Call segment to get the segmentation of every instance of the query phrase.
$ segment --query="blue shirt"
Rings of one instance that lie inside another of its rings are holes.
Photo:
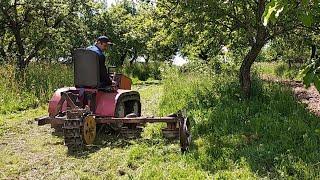
[[[96,45],[92,45],[92,46],[87,47],[87,49],[96,53],[99,57],[100,60],[100,58],[104,60],[102,61],[105,61],[105,56],[101,49],[97,46]]]

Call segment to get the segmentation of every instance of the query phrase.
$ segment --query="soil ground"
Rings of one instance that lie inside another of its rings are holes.
[[[320,117],[320,95],[318,91],[314,85],[313,87],[313,85],[307,88],[304,85],[301,81],[289,80],[284,79],[280,79],[276,77],[268,75],[264,75],[260,77],[264,80],[276,82],[285,84],[292,88],[294,95],[301,103],[305,104],[307,109],[311,112]]]

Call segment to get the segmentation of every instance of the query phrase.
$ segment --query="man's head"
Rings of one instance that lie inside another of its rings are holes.
[[[101,36],[99,37],[98,37],[96,41],[96,45],[103,51],[107,50],[109,45],[113,45],[113,44],[110,39],[106,36]]]

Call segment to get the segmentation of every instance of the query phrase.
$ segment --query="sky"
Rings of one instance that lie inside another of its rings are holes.
[[[104,0],[107,1],[107,6],[110,7],[112,3],[115,3],[115,0]]]
[[[94,2],[104,2],[102,3],[107,4],[107,7],[110,7],[114,2],[115,4],[116,0],[94,0]]]

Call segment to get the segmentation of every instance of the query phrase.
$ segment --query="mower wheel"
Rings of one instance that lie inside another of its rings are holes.
[[[191,140],[190,123],[188,119],[187,118],[183,118],[179,123],[179,132],[180,142],[181,152],[183,153],[189,150],[189,148],[191,141]]]
[[[84,117],[83,122],[83,132],[82,130],[83,135],[83,139],[84,143],[88,145],[93,143],[94,139],[95,141],[96,133],[96,125],[95,118],[96,117],[88,115],[90,116],[88,116]]]

